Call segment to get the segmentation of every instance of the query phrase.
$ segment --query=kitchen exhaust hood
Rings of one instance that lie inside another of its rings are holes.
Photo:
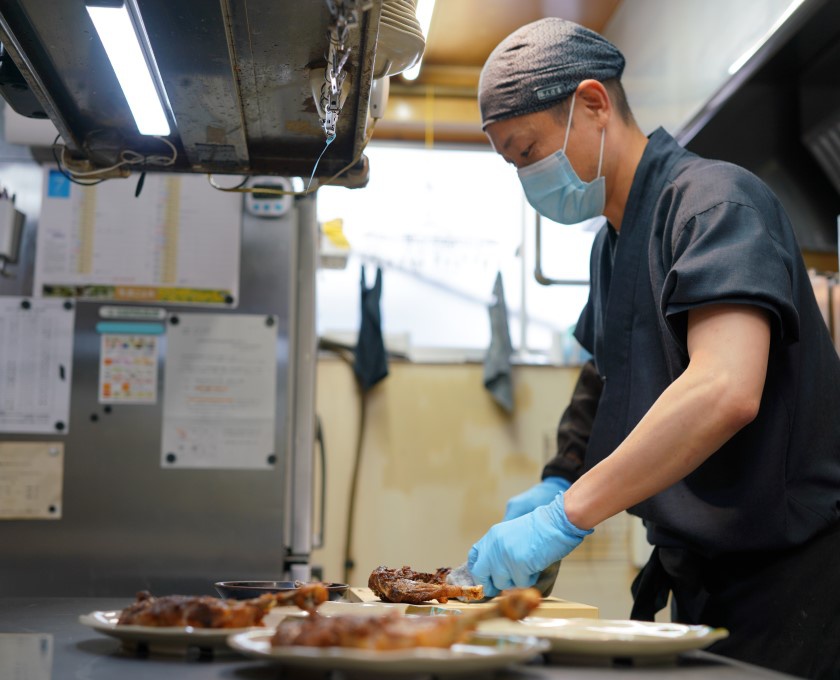
[[[734,162],[756,173],[777,193],[790,217],[803,251],[836,255],[838,216],[840,212],[840,41],[840,3],[836,0],[804,0],[761,48],[711,98],[705,107],[675,136],[680,143],[703,156]]]
[[[364,184],[368,168],[362,155],[370,125],[369,112],[383,0],[299,0],[291,3],[275,0],[93,0],[96,5],[129,5],[142,19],[148,54],[152,54],[172,131],[168,139],[174,146],[174,163],[161,168],[160,158],[171,154],[160,138],[140,134],[124,93],[83,0],[60,2],[53,0],[0,0],[0,93],[19,115],[52,119],[66,146],[66,157],[96,170],[117,164],[131,152],[131,169],[234,174],[266,174],[309,177],[321,155],[314,177],[330,177],[352,163],[345,184]],[[344,81],[331,86],[327,58]],[[336,35],[343,30],[345,43],[336,60]],[[340,115],[325,124],[326,113],[340,105]],[[334,140],[327,146],[330,123],[334,124]]]

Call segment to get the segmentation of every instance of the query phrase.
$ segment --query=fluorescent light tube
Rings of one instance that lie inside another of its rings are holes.
[[[87,4],[86,7],[119,82],[140,133],[146,135],[167,136],[171,133],[169,123],[128,8],[125,4],[118,6],[99,6]]]
[[[748,49],[734,62],[728,67],[728,74],[733,75],[743,67],[749,60],[772,36],[785,23],[804,0],[793,0],[782,14],[762,37]]]
[[[435,5],[435,0],[418,0],[416,12],[417,17],[421,30],[426,41],[428,43],[429,30]],[[407,80],[414,80],[418,77],[422,63],[422,55],[415,64],[401,73],[402,77]]]

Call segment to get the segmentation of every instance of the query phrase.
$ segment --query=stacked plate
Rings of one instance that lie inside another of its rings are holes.
[[[708,626],[626,620],[611,620],[575,618],[559,619],[536,617],[530,617],[517,621],[495,619],[479,624],[479,632],[501,636],[510,635],[535,637],[548,642],[552,653],[562,655],[611,657],[615,658],[666,657],[697,649],[702,649],[728,636],[728,630]]]
[[[384,0],[381,13],[373,77],[378,78],[397,74],[411,67],[419,60],[425,47],[425,39],[416,16],[415,2],[411,0]]]

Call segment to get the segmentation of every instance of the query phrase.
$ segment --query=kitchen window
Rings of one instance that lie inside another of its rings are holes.
[[[502,273],[512,342],[521,361],[575,363],[579,350],[569,342],[570,332],[587,298],[589,254],[598,222],[566,227],[543,219],[542,273],[550,278],[583,280],[583,285],[542,286],[534,278],[535,214],[525,200],[515,170],[492,151],[381,144],[373,144],[366,150],[371,169],[369,186],[360,190],[326,186],[318,192],[318,219],[322,224],[337,218],[343,219],[343,232],[350,244],[350,255],[343,269],[321,269],[318,274],[317,333],[353,345],[359,325],[360,271],[364,264],[369,286],[378,265],[383,268],[382,321],[387,344],[417,360],[480,360],[491,341],[488,310],[497,271]]]

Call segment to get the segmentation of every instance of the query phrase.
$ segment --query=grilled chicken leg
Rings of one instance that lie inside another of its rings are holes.
[[[445,603],[451,598],[461,598],[465,600],[478,600],[483,598],[483,586],[467,587],[447,584],[445,579],[450,569],[439,569],[433,574],[413,571],[407,565],[397,570],[381,566],[372,572],[369,578],[368,586],[382,601],[399,603],[418,604],[436,599],[439,603]]]
[[[305,618],[288,619],[280,623],[271,642],[272,646],[284,646],[295,645],[317,647],[328,647],[332,646],[380,650],[390,650],[423,647],[447,648],[455,643],[466,639],[482,620],[499,617],[517,619],[525,617],[541,603],[541,595],[537,590],[530,588],[506,591],[492,606],[467,612],[460,615],[407,617],[396,613],[379,616],[339,616],[328,618],[315,614]]]

